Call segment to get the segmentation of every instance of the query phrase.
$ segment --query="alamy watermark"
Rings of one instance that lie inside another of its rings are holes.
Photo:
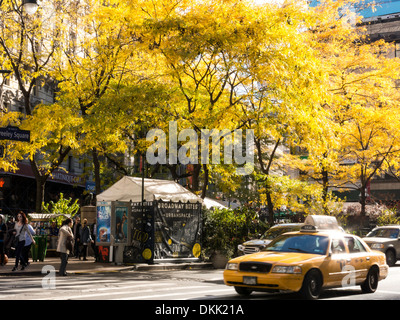
[[[56,289],[56,271],[53,265],[44,265],[42,269],[42,274],[45,274],[44,278],[42,280],[42,288],[47,290],[52,289]]]
[[[243,143],[244,133],[242,129],[237,129],[233,131],[226,129],[200,129],[200,139],[197,131],[193,129],[184,129],[178,132],[177,121],[169,121],[169,128],[168,143],[166,133],[160,129],[152,129],[147,133],[146,140],[154,143],[147,149],[146,156],[147,162],[152,165],[159,164],[200,164],[221,164],[221,141],[223,141],[223,163],[239,165],[236,169],[236,174],[241,175],[250,175],[254,170],[254,130],[250,129],[245,129],[245,143]],[[178,148],[178,141],[184,143]],[[168,160],[167,157],[167,142],[168,144]],[[210,142],[211,144],[211,160],[210,157]]]

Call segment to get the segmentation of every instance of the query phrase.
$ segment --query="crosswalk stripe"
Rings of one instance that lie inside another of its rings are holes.
[[[94,291],[93,293],[84,295],[78,294],[70,295],[61,297],[57,297],[34,299],[37,300],[63,300],[87,298],[106,296],[115,295],[133,294],[130,292],[123,292],[119,291],[115,292],[110,292],[111,289],[112,290],[119,290],[132,288],[136,288],[139,286],[125,286],[127,287],[122,287],[108,288],[109,290],[109,291],[108,291],[104,293],[97,293],[98,290]],[[169,291],[176,290],[176,288],[175,287],[171,287],[172,283],[159,283],[158,282],[156,291]],[[140,294],[144,292],[153,292],[156,290],[154,289],[149,289],[145,290],[142,290],[138,293]],[[203,288],[208,286],[194,286],[190,288]],[[161,285],[168,286],[168,288],[157,288]],[[147,286],[148,286],[148,284],[144,285],[140,287]],[[140,299],[140,296],[137,298]]]
[[[13,292],[15,291],[20,292],[22,288],[25,291],[36,291],[34,290],[42,289],[42,279],[34,281],[30,283],[10,283],[8,286],[7,284],[3,282],[0,286],[0,292],[4,290],[8,292]],[[60,283],[60,282],[57,278],[56,281],[56,288],[76,288],[77,285],[92,286],[96,286],[100,283],[110,283],[110,280],[89,281],[85,282],[80,281],[72,282],[66,282]],[[10,289],[10,286],[12,286],[12,289]]]
[[[149,299],[153,299],[157,300],[157,298],[160,298],[164,300],[166,298],[173,296],[177,296],[181,295],[185,297],[185,298],[178,300],[185,300],[192,299],[187,297],[189,295],[206,294],[210,296],[212,292],[213,293],[224,292],[228,293],[229,292],[233,292],[231,288],[226,288],[228,289],[221,289],[205,290],[201,290],[185,292],[169,293],[167,297],[164,295],[157,294],[153,295],[142,296],[136,297],[128,297],[116,299],[110,299],[113,300],[138,300]],[[193,290],[194,287],[189,288]]]
[[[121,277],[122,278],[114,277],[108,278],[88,276],[83,275],[78,277],[55,277],[55,289],[47,289],[42,287],[42,282],[45,277],[3,278],[0,283],[0,299],[49,300],[97,299],[124,300],[165,299],[177,299],[182,300],[207,297],[212,298],[231,293],[233,289],[201,281],[201,282],[186,283],[193,280],[185,277],[169,278],[153,278],[146,275],[136,275]],[[212,282],[214,278],[206,280]],[[215,280],[220,280],[220,278],[215,278]]]

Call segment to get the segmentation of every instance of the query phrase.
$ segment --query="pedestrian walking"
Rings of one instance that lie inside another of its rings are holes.
[[[26,266],[27,261],[25,261],[23,254],[23,249],[25,245],[26,234],[28,233],[32,238],[32,242],[35,243],[35,241],[29,231],[27,225],[28,225],[28,221],[26,215],[22,211],[17,214],[17,222],[16,222],[14,227],[15,241],[14,247],[16,248],[15,253],[15,265],[12,271],[17,271],[19,262],[21,262],[21,270],[24,270]]]
[[[91,227],[92,240],[91,245],[92,249],[94,253],[95,258],[95,262],[99,262],[99,257],[98,248],[96,244],[96,224],[93,224]]]
[[[6,224],[8,230],[4,240],[5,241],[4,246],[5,244],[5,253],[8,257],[9,259],[15,257],[15,247],[13,250],[11,247],[13,242],[15,238],[14,232],[15,220],[13,216],[9,216],[8,220]]]
[[[80,252],[80,247],[79,249],[80,243],[80,239],[81,229],[82,227],[80,222],[80,218],[81,217],[77,216],[74,218],[74,222],[72,230],[73,230],[74,240],[74,256],[75,258],[79,258]]]
[[[35,231],[31,225],[27,223],[27,227],[28,231],[26,233],[25,240],[25,244],[23,250],[23,257],[25,261],[25,267],[27,267],[30,265],[29,258],[29,252],[34,241],[33,235],[35,235]]]
[[[59,230],[58,225],[57,227],[57,222],[55,221],[53,221],[50,228],[50,235],[53,236],[58,236]]]
[[[82,254],[83,260],[83,261],[87,261],[87,254],[88,244],[93,242],[91,235],[91,233],[90,228],[89,228],[87,219],[86,218],[82,220],[84,221],[83,222],[80,236],[80,240],[82,245],[81,254],[79,257],[79,260]]]
[[[58,241],[57,252],[60,252],[61,263],[59,271],[59,275],[62,276],[67,276],[66,269],[68,262],[68,256],[71,251],[72,253],[72,245],[74,238],[74,236],[71,228],[72,226],[72,220],[68,217],[62,224],[61,228],[59,230],[59,236]]]
[[[7,234],[7,226],[2,215],[0,215],[0,266],[4,266],[6,264],[5,257],[5,241]]]

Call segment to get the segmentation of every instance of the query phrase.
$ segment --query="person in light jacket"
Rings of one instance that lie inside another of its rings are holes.
[[[29,233],[28,228],[28,220],[24,212],[20,211],[17,215],[17,223],[15,223],[14,230],[13,232],[18,240],[18,244],[17,242],[15,257],[16,255],[15,265],[12,271],[16,271],[18,268],[18,264],[20,260],[21,264],[21,270],[24,270],[27,265],[27,261],[25,261],[23,254],[23,249],[25,245],[25,240],[27,232],[30,237],[32,237],[33,236]],[[32,238],[32,242],[35,243],[34,239]]]
[[[72,237],[74,240],[74,236],[71,228],[72,226],[72,220],[68,217],[64,222],[63,220],[62,226],[59,231],[59,235],[57,248],[57,252],[60,252],[61,263],[59,271],[59,275],[62,276],[67,276],[66,269],[68,262],[68,257],[70,253],[70,250],[68,250],[66,245],[68,237]]]

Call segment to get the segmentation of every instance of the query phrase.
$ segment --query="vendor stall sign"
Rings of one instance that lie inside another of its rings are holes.
[[[97,225],[96,242],[102,244],[109,244],[111,241],[111,202],[98,202],[97,205]]]
[[[124,248],[124,258],[123,256],[124,263],[151,263],[154,258],[154,202],[131,202],[131,215],[130,220],[131,237],[130,241],[131,245]]]
[[[155,218],[155,259],[186,258],[198,258],[201,250],[201,225],[202,221],[201,216],[201,203],[166,202],[160,201],[157,202]]]
[[[109,258],[110,252],[109,247],[105,246],[99,246],[98,249],[98,258],[100,262],[109,262]]]

